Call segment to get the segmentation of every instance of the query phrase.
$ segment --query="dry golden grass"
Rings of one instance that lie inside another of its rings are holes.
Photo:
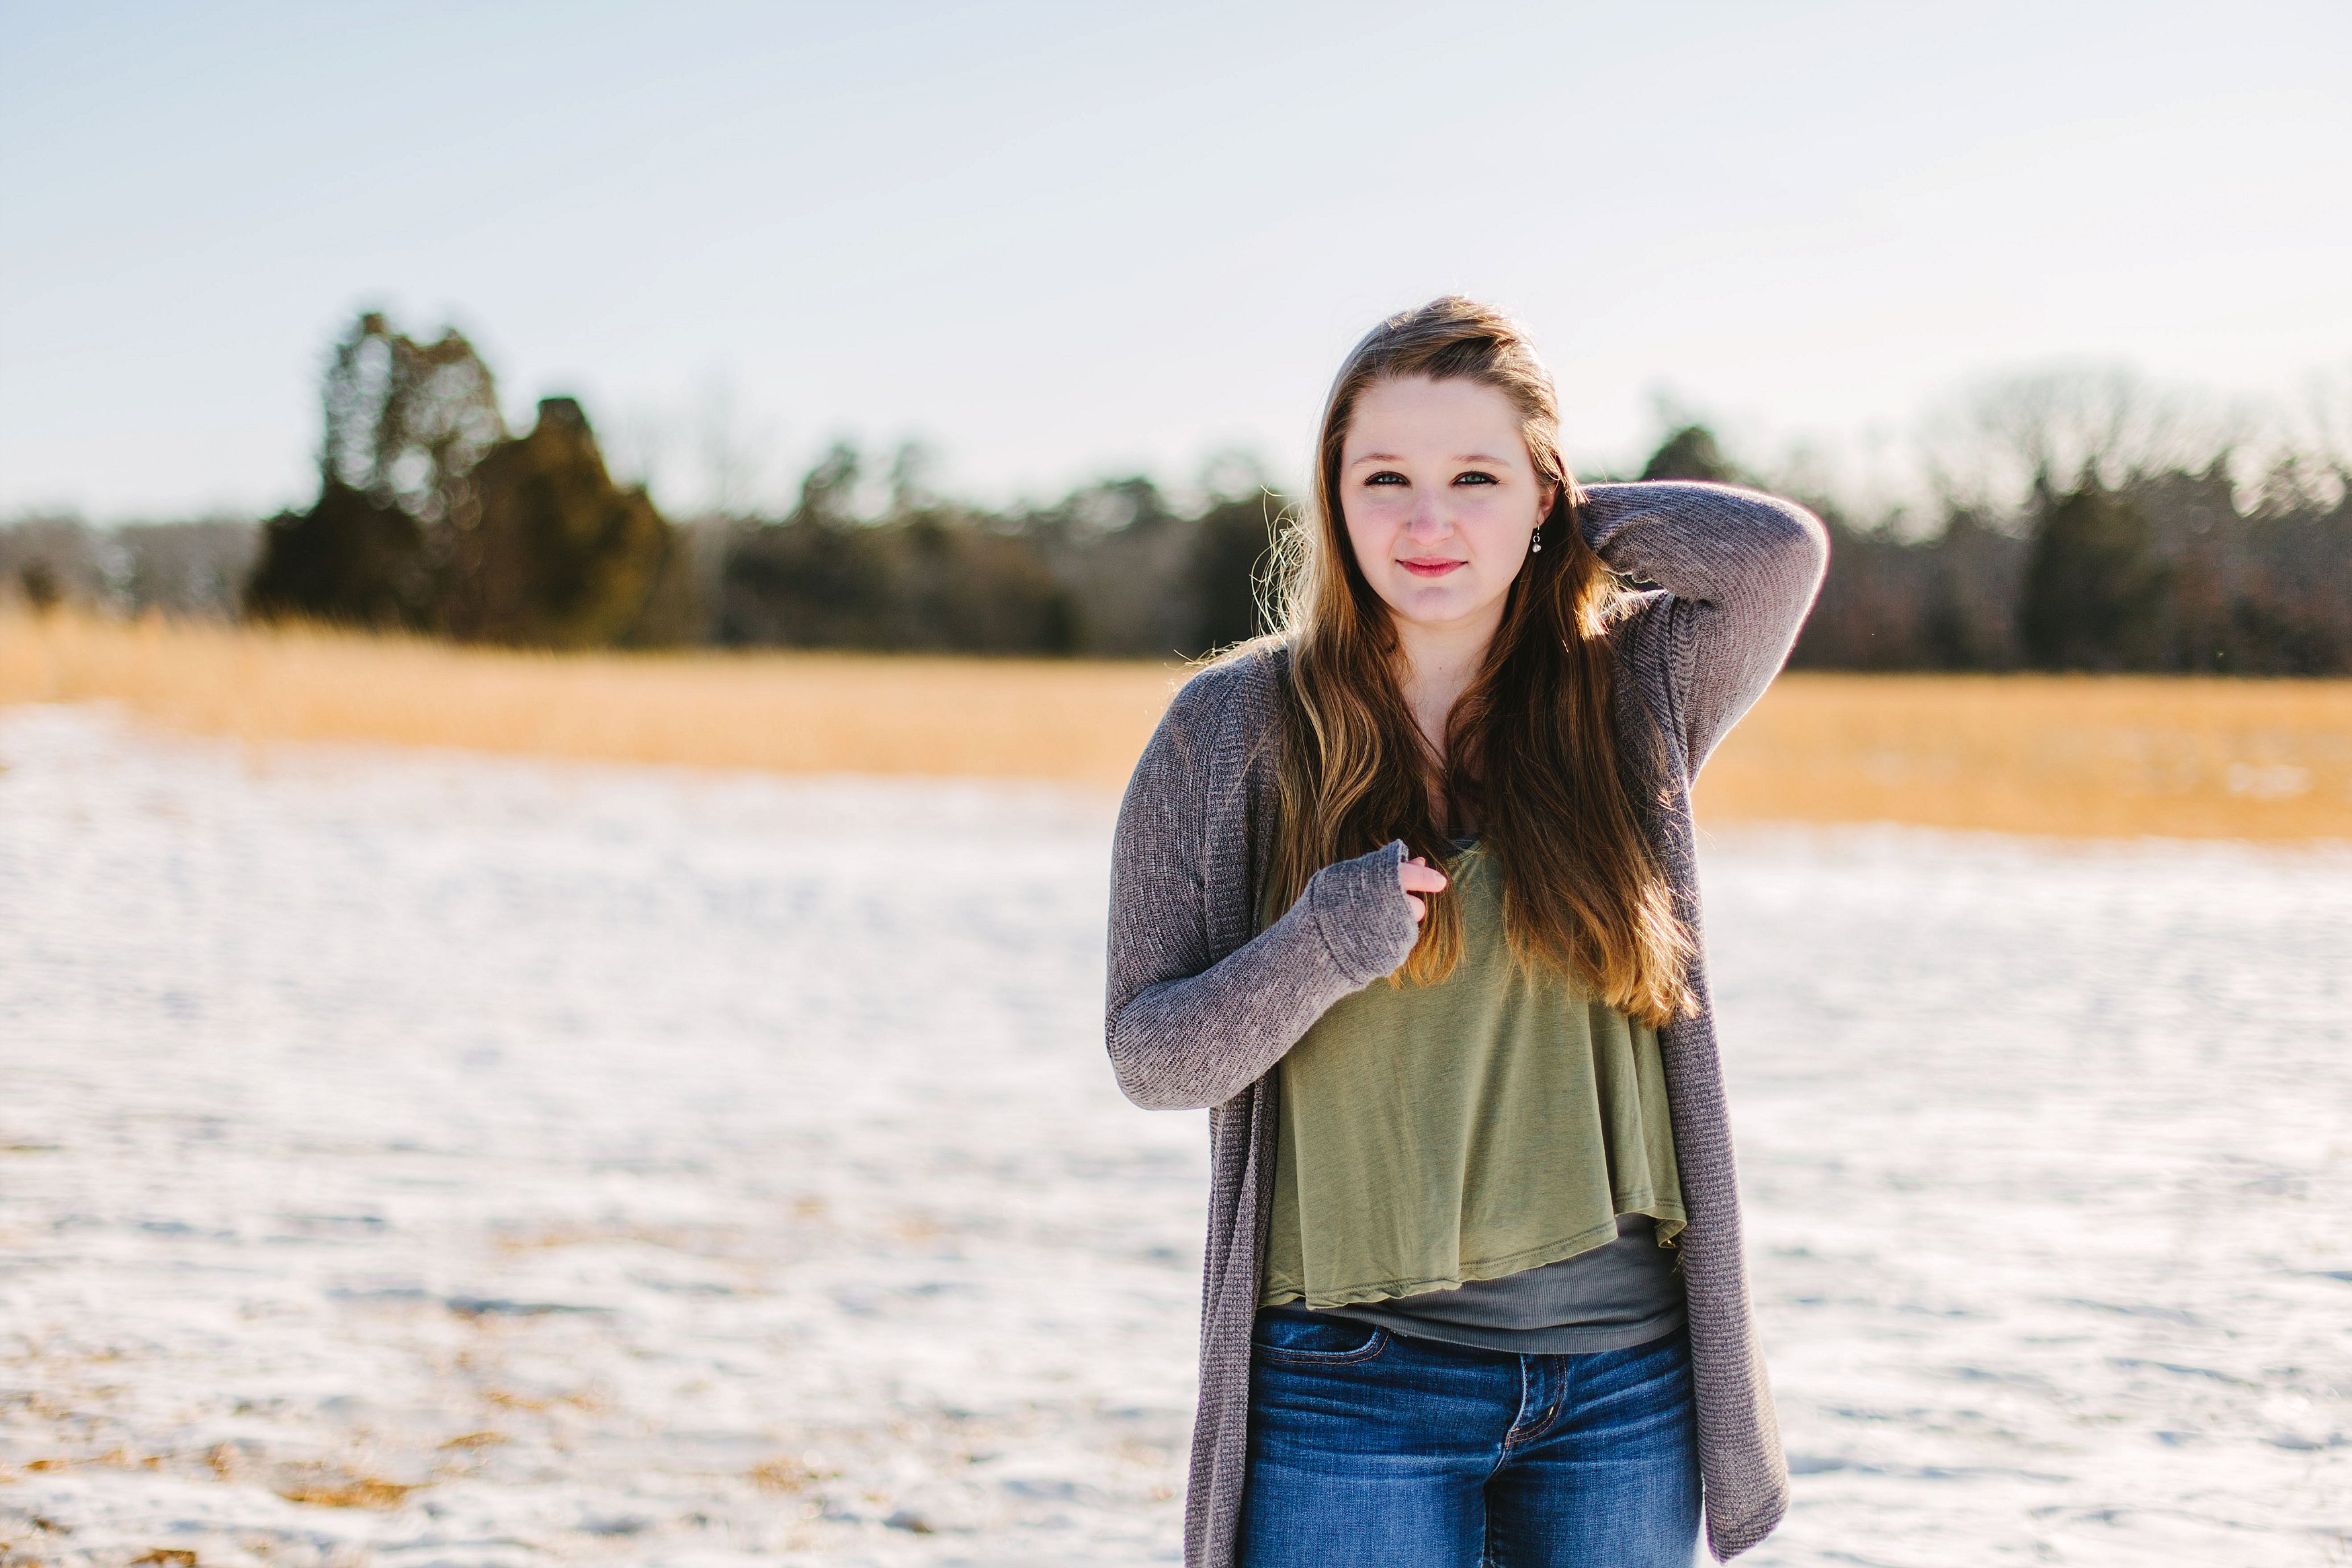
[[[146,621],[131,624],[64,614],[0,618],[0,702],[114,700],[145,721],[184,731],[245,739],[373,741],[570,758],[805,772],[848,771],[1064,779],[1117,788],[1181,675],[1169,665],[801,653],[549,654],[458,647],[420,639],[373,637],[310,629],[242,628]]]
[[[2162,836],[2277,840],[2352,838],[2352,681],[2230,681],[2202,678],[2056,676],[1885,676],[1801,674],[1783,677],[1726,743],[1702,776],[1696,804],[1703,821],[1889,821],[2067,836]]]
[[[1173,665],[782,653],[531,654],[317,631],[117,622],[57,615],[0,619],[0,702],[110,700],[162,727],[255,741],[334,739],[727,768],[1029,778],[1117,788],[1182,674]],[[2063,835],[2352,839],[2352,683],[2021,676],[1796,675],[1783,678],[1711,762],[1698,794],[1704,821],[1890,821]]]

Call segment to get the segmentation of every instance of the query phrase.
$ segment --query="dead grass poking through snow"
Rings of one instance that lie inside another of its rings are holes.
[[[533,654],[321,631],[117,622],[62,615],[0,618],[0,702],[111,700],[159,726],[253,741],[374,741],[584,758],[805,772],[902,773],[1052,779],[1117,789],[1183,673],[1172,665],[797,653]],[[2122,677],[1802,675],[1784,676],[1712,760],[1698,793],[1703,821],[1897,821],[2063,835],[2352,839],[2352,681],[2264,682]]]
[[[410,1494],[422,1489],[420,1485],[394,1482],[376,1477],[329,1471],[287,1481],[274,1489],[278,1496],[291,1502],[324,1507],[389,1511],[402,1507]]]

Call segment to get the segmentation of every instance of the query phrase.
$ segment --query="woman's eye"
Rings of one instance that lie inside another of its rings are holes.
[[[1405,476],[1393,471],[1382,471],[1368,476],[1364,482],[1369,486],[1386,485],[1403,485],[1407,483]]]
[[[1494,476],[1479,471],[1466,471],[1457,476],[1454,483],[1457,485],[1492,485],[1498,482]]]

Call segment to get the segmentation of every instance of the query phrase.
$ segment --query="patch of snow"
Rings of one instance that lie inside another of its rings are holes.
[[[0,720],[0,1544],[39,1562],[110,1564],[162,1550],[219,1563],[1145,1564],[1178,1559],[1205,1161],[1202,1117],[1138,1112],[1118,1096],[1099,1046],[1108,800],[1042,788],[717,775],[351,748],[244,748],[142,734],[89,708],[16,708]],[[2329,1561],[2352,1498],[2352,855],[2174,843],[2068,850],[1990,837],[1875,830],[1742,833],[1708,850],[1709,933],[1750,1207],[1750,1255],[1796,1476],[1796,1509],[1758,1564]]]

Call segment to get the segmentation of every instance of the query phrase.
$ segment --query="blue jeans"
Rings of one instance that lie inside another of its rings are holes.
[[[1687,1343],[1683,1331],[1632,1349],[1576,1354],[1513,1354],[1403,1336],[1375,1325],[1278,1307],[1259,1312],[1254,1336],[1248,1460],[1239,1554],[1241,1568],[1684,1568],[1693,1563],[1702,1500]]]

